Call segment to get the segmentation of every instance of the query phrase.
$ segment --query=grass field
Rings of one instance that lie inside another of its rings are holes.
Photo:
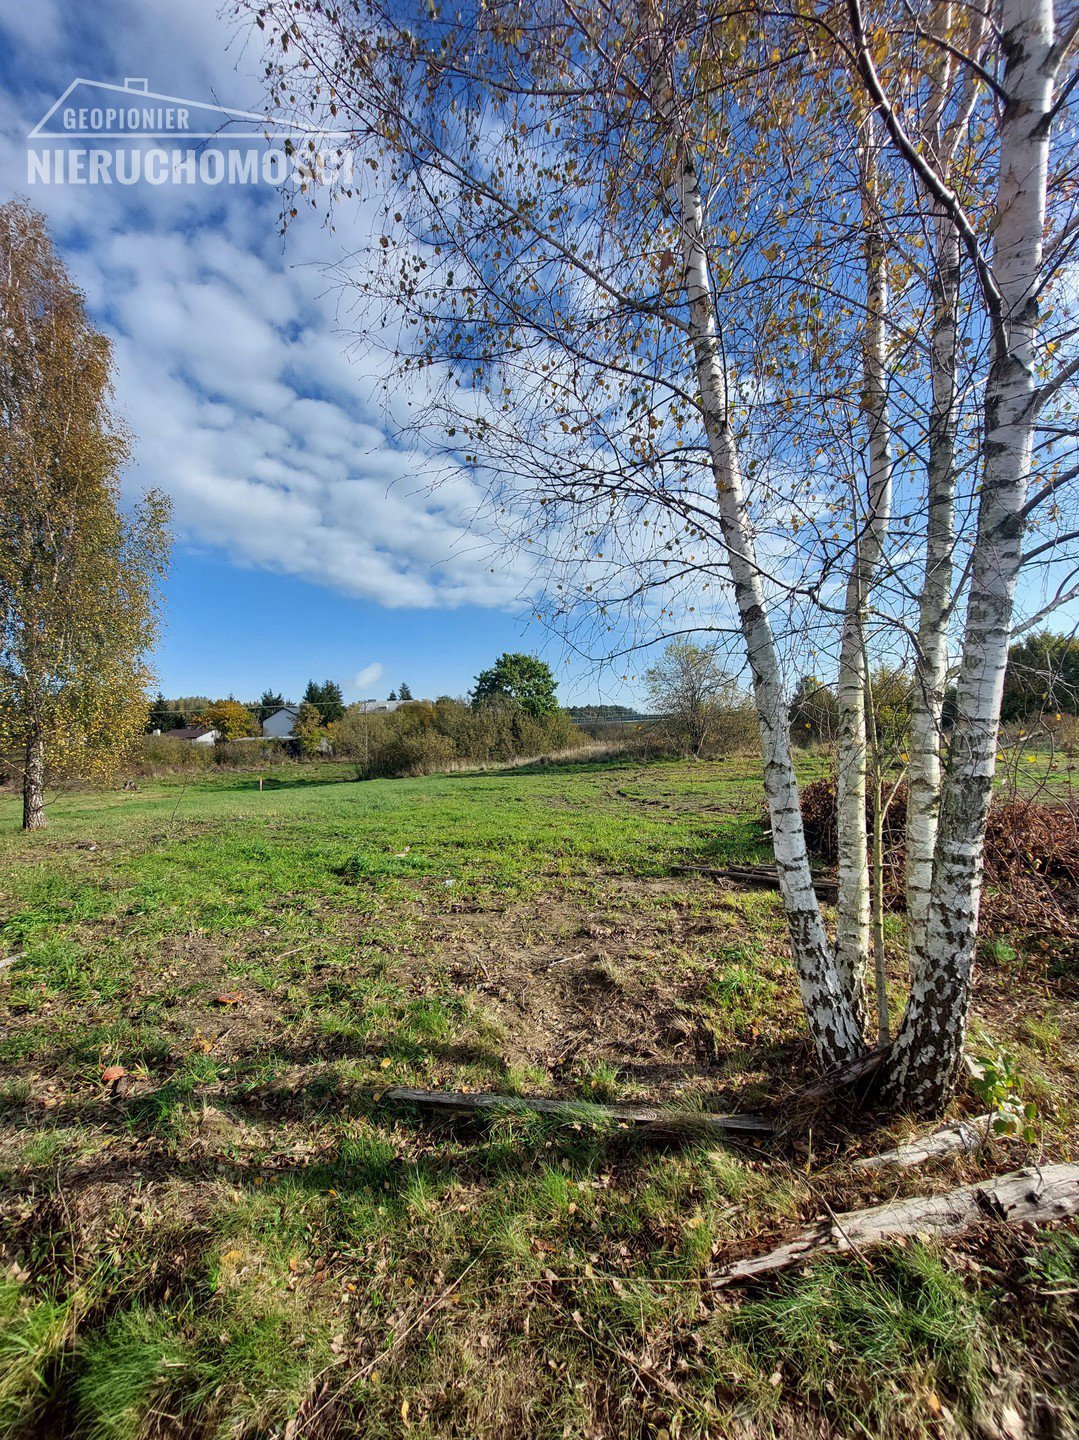
[[[984,1239],[944,1251],[923,1245],[827,1263],[755,1292],[713,1294],[703,1282],[710,1266],[769,1245],[805,1217],[1006,1169],[1031,1157],[1018,1141],[899,1180],[852,1171],[848,1156],[886,1143],[873,1129],[804,1131],[755,1150],[645,1146],[618,1130],[510,1116],[442,1126],[378,1102],[388,1084],[600,1099],[659,1098],[689,1109],[774,1106],[810,1069],[777,899],[677,873],[678,866],[770,857],[756,825],[761,787],[754,761],[534,766],[498,773],[355,784],[339,766],[289,767],[264,780],[236,774],[54,798],[46,833],[19,836],[15,799],[0,799],[0,954],[20,956],[0,973],[0,1436],[195,1436],[550,1437],[1067,1435],[1074,1420],[1079,1242],[1071,1233]],[[976,996],[977,1045],[1007,1044],[1022,1092],[1039,1106],[1037,1156],[1071,1157],[1078,1124],[1079,997],[1074,972],[989,938]],[[896,979],[903,965],[900,920],[891,917]],[[101,1078],[111,1065],[127,1071],[117,1094]]]

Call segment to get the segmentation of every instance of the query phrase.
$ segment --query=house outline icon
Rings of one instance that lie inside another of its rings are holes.
[[[152,139],[193,140],[224,139],[265,139],[274,134],[284,135],[290,133],[333,140],[349,138],[349,130],[330,130],[289,121],[281,121],[267,115],[240,110],[210,102],[187,99],[148,90],[145,80],[128,78],[123,84],[91,80],[85,77],[76,77],[28,134],[28,140],[91,139],[100,142]],[[80,86],[104,93],[103,108],[111,103],[117,109],[125,100],[129,107],[148,102],[182,108],[189,111],[211,112],[222,117],[224,123],[214,130],[166,129],[136,129],[116,131],[91,129],[46,129],[50,121]],[[258,129],[226,130],[223,126],[231,122],[255,123]]]

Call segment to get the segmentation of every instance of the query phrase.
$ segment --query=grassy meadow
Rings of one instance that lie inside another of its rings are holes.
[[[910,1126],[800,1127],[767,1144],[726,1149],[693,1142],[648,1145],[617,1128],[515,1115],[442,1123],[379,1102],[389,1084],[604,1100],[656,1098],[684,1110],[774,1109],[811,1071],[777,896],[678,872],[680,867],[769,860],[755,760],[584,763],[357,783],[341,765],[287,766],[276,772],[141,781],[138,789],[51,796],[47,832],[20,836],[16,798],[0,797],[0,956],[18,956],[0,972],[0,1437],[287,1437],[599,1437],[1068,1435],[1074,1423],[1079,1242],[1073,1233],[997,1236],[943,1249],[926,1243],[822,1263],[755,1290],[712,1292],[707,1272],[732,1257],[765,1249],[811,1217],[1076,1152],[1079,998],[1074,967],[989,936],[977,986],[974,1047],[1007,1046],[1017,1087],[1039,1107],[1035,1147],[1011,1141],[904,1176],[853,1171],[851,1157],[884,1147]],[[898,1012],[903,922],[889,916]]]

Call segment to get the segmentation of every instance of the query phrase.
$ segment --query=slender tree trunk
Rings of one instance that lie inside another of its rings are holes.
[[[866,972],[870,946],[870,884],[866,826],[867,756],[865,697],[869,681],[865,637],[868,598],[879,565],[891,510],[892,467],[889,441],[886,370],[888,286],[878,200],[878,168],[874,116],[868,116],[861,127],[860,147],[866,288],[866,314],[863,341],[863,407],[868,429],[868,474],[865,516],[859,531],[846,592],[837,690],[838,720],[837,837],[838,841],[837,968],[859,1023],[864,1027],[868,1019]]]
[[[915,969],[914,956],[921,954],[932,885],[933,856],[936,842],[941,783],[942,717],[947,674],[947,613],[950,599],[954,537],[957,306],[960,258],[958,233],[950,217],[938,210],[935,220],[936,251],[932,284],[933,311],[930,356],[932,396],[929,429],[926,561],[920,605],[911,730],[906,842],[906,888],[912,975]]]
[[[43,737],[35,731],[27,741],[25,758],[23,782],[23,831],[44,829],[46,825],[44,802],[44,746]]]
[[[884,816],[882,758],[872,690],[867,686],[866,694],[867,738],[872,761],[871,788],[871,818],[870,881],[872,952],[874,960],[878,1045],[883,1046],[890,1042],[890,1025],[888,1007],[884,925]]]
[[[720,354],[704,237],[703,208],[693,161],[687,148],[683,147],[678,192],[690,331],[721,524],[746,651],[751,671],[764,760],[764,780],[779,880],[802,999],[818,1059],[826,1068],[856,1057],[864,1048],[862,1029],[839,975],[813,888],[790,744],[787,707],[745,505],[737,447],[727,412],[727,378]]]
[[[996,326],[994,354],[986,388],[984,469],[958,693],[958,711],[943,788],[933,868],[933,886],[907,1010],[892,1052],[890,1083],[896,1098],[920,1110],[938,1109],[950,1095],[960,1063],[969,1005],[980,894],[985,828],[992,792],[1000,708],[1017,577],[1021,561],[1022,516],[1032,456],[1036,396],[1035,351],[1053,88],[1053,16],[1051,0],[1002,0],[999,43],[1006,62],[994,244],[994,274],[1001,301],[1002,323]]]
[[[877,1043],[882,1046],[890,1041],[890,1025],[888,1009],[883,890],[884,878],[883,786],[878,762],[874,770],[872,795],[871,910],[872,946],[875,970],[875,993],[877,1017]]]

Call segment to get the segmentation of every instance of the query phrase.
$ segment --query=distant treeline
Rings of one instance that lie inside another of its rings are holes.
[[[566,712],[576,725],[583,726],[625,723],[650,720],[656,717],[642,714],[631,707],[614,704],[599,704],[567,707]]]

